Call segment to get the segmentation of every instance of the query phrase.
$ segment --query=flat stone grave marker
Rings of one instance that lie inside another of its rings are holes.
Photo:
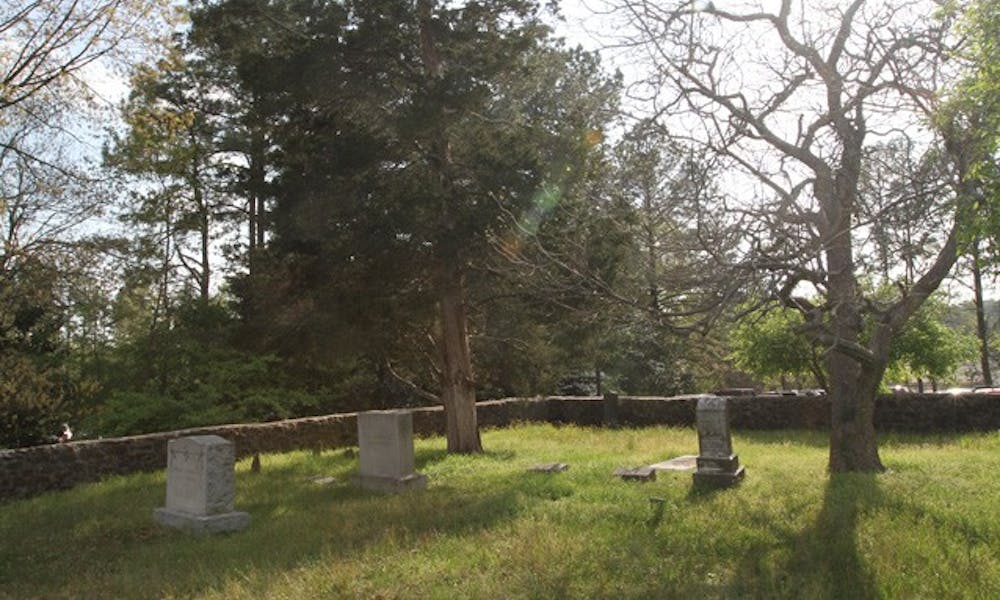
[[[613,470],[613,475],[621,478],[626,481],[654,481],[656,478],[656,470],[650,467],[621,467]]]
[[[556,473],[568,470],[569,465],[565,463],[560,463],[548,463],[536,464],[529,468],[529,471],[543,473]]]
[[[310,477],[307,480],[317,485],[322,486],[327,486],[332,485],[338,483],[338,479],[334,477],[330,476],[318,475]]]
[[[695,470],[697,457],[696,455],[683,455],[668,460],[650,465],[650,468],[659,471],[691,471]]]
[[[702,396],[697,402],[696,415],[699,443],[699,454],[696,460],[696,469],[693,476],[695,485],[705,485],[717,487],[726,487],[737,483],[743,479],[746,470],[739,464],[738,456],[733,454],[730,427],[730,418],[728,398],[715,396]]]
[[[178,438],[168,441],[166,506],[154,510],[154,519],[164,525],[197,534],[209,534],[241,530],[249,525],[250,517],[247,513],[234,510],[235,488],[235,448],[233,443],[216,435],[202,435]]]
[[[351,478],[353,484],[360,488],[375,491],[397,493],[414,489],[426,488],[427,480],[426,476],[415,472],[412,412],[405,410],[363,411],[357,415],[359,450],[359,473]]]

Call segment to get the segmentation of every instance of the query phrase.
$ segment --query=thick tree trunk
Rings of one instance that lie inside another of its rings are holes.
[[[881,472],[885,470],[879,456],[874,421],[874,410],[879,385],[885,368],[870,364],[860,365],[854,359],[832,351],[826,365],[831,372],[831,388],[829,392],[831,403],[831,433],[829,463],[829,472]]]
[[[874,425],[874,410],[877,393],[885,368],[889,337],[884,337],[884,349],[876,348],[874,361],[863,361],[841,349],[834,347],[827,354],[825,361],[830,384],[829,395],[831,403],[831,434],[829,464],[830,472],[880,472],[885,470],[879,456]],[[849,269],[842,268],[851,254],[842,248],[828,253],[831,269],[831,301],[836,308],[831,315],[834,338],[846,346],[858,344],[863,324],[859,309],[859,299],[856,280]]]
[[[825,210],[829,222],[827,256],[829,289],[828,300],[831,306],[830,327],[834,344],[827,352],[825,361],[830,384],[829,395],[831,403],[831,437],[828,469],[832,472],[882,472],[884,468],[879,457],[874,426],[875,399],[886,361],[865,361],[849,352],[850,347],[858,348],[863,325],[861,313],[861,296],[855,270],[851,224],[855,203],[857,175],[857,156],[851,155],[855,160],[846,160],[836,179],[821,187]]]
[[[436,275],[439,317],[439,338],[441,401],[445,409],[447,425],[447,450],[453,453],[473,453],[482,451],[477,420],[474,385],[465,308],[464,276],[460,255],[454,240],[439,241],[439,262]],[[452,191],[450,142],[443,124],[448,122],[448,107],[443,104],[439,108],[438,121],[443,125],[430,135],[430,161],[439,197],[446,199],[454,197]],[[417,0],[420,38],[420,51],[428,82],[433,82],[444,77],[445,66],[437,47],[433,24],[434,0]],[[451,224],[445,218],[442,229],[448,230]]]
[[[478,429],[475,392],[468,336],[467,318],[464,303],[464,280],[462,270],[456,261],[443,261],[438,276],[440,338],[438,342],[441,359],[441,400],[445,409],[447,425],[447,451],[454,453],[467,453],[482,452],[482,447]]]

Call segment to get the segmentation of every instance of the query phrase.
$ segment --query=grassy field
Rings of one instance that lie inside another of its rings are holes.
[[[829,477],[825,471],[827,437],[813,432],[743,432],[733,438],[748,478],[736,489],[703,493],[692,489],[690,473],[663,473],[655,483],[625,483],[610,476],[615,467],[645,465],[697,450],[694,430],[661,428],[613,431],[570,427],[525,426],[484,432],[484,456],[448,456],[441,438],[416,441],[418,469],[430,477],[429,489],[402,496],[373,495],[351,488],[346,481],[358,465],[353,453],[340,451],[263,456],[261,474],[250,474],[248,460],[237,464],[237,508],[253,515],[249,530],[221,537],[195,538],[154,525],[151,511],[164,503],[164,473],[134,475],[0,506],[0,597],[29,598],[474,598],[1000,598],[1000,433],[953,436],[892,436],[882,439],[882,455],[890,473]],[[569,471],[548,475],[525,472],[533,463],[569,462]],[[309,478],[330,475],[339,481],[323,486]]]

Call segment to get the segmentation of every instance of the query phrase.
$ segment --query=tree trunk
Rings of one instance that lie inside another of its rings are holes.
[[[209,208],[202,187],[201,173],[196,161],[191,167],[190,181],[192,188],[193,199],[198,211],[198,230],[200,250],[200,273],[195,273],[197,277],[199,286],[199,301],[202,306],[207,305],[210,297],[210,280],[211,276],[210,255],[210,219]]]
[[[972,268],[974,288],[974,301],[976,313],[977,329],[982,377],[984,386],[993,386],[989,356],[988,331],[984,307],[982,281],[982,272],[980,264],[978,242],[973,245],[972,254]]]
[[[201,208],[200,222],[202,276],[200,279],[200,303],[204,306],[208,304],[211,290],[210,285],[211,272],[210,257],[210,218],[207,205]]]
[[[852,359],[839,353],[831,352],[827,363],[831,373],[831,382],[835,381],[829,392],[831,403],[831,434],[829,464],[829,472],[881,472],[885,470],[879,456],[874,425],[874,410],[879,385],[885,368],[870,364],[860,365]]]
[[[853,261],[853,246],[851,226],[857,177],[850,174],[857,168],[856,161],[848,161],[837,177],[836,183],[822,190],[827,193],[825,207],[829,222],[827,255],[829,289],[828,300],[833,309],[830,314],[830,329],[837,344],[827,352],[825,361],[830,384],[829,395],[831,403],[831,436],[828,468],[831,473],[848,472],[882,472],[884,468],[879,457],[874,426],[874,410],[876,395],[884,369],[885,361],[862,362],[858,357],[849,355],[845,348],[858,345],[863,326],[860,308],[861,299]]]
[[[438,276],[438,282],[440,330],[439,349],[441,360],[440,382],[441,386],[441,400],[445,410],[447,425],[447,450],[451,453],[473,453],[483,451],[478,429],[475,392],[468,336],[467,318],[464,303],[464,277],[461,268],[454,259],[442,262]]]
[[[265,151],[266,141],[260,124],[255,121],[251,125],[251,135],[249,151],[249,172],[247,189],[248,195],[248,214],[249,228],[248,235],[248,270],[252,275],[255,271],[255,255],[259,249],[263,249],[265,229],[263,221],[265,196],[264,192],[265,180]]]
[[[473,453],[482,451],[476,414],[475,393],[465,305],[464,275],[459,250],[454,240],[438,244],[439,260],[436,276],[439,316],[439,337],[441,401],[445,409],[447,425],[447,451],[453,453]],[[447,199],[452,197],[451,162],[450,144],[443,124],[448,121],[448,108],[443,104],[439,106],[438,122],[443,125],[430,135],[431,168],[435,175],[437,196]],[[444,76],[444,63],[438,50],[433,28],[434,0],[417,0],[421,56],[428,82],[434,82]],[[450,224],[444,224],[443,229],[448,230]]]
[[[874,410],[878,390],[887,360],[888,342],[882,350],[874,349],[875,361],[863,362],[841,350],[833,349],[827,353],[826,364],[830,384],[829,395],[831,406],[831,431],[829,469],[831,473],[848,472],[881,472],[885,470],[879,456],[874,425]],[[857,283],[853,276],[837,275],[833,273],[847,273],[833,266],[839,262],[831,257],[831,296],[837,309],[831,314],[834,337],[848,344],[858,344],[862,326],[856,289]]]

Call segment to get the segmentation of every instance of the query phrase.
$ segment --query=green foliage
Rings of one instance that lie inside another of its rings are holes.
[[[745,317],[730,333],[729,340],[732,349],[730,357],[736,367],[772,383],[779,381],[785,376],[799,377],[815,375],[819,368],[815,347],[798,328],[802,326],[803,320],[798,312],[786,309],[776,309],[754,316]]]
[[[1000,166],[998,154],[1000,150],[1000,41],[1000,3],[996,0],[974,0],[960,7],[959,21],[964,43],[960,50],[960,56],[966,63],[965,75],[936,115],[938,125],[961,151],[964,159],[968,164],[967,179],[976,183],[976,197],[963,214],[967,245],[985,240],[994,263],[1000,258]],[[954,3],[950,8],[959,8]]]
[[[995,509],[1000,500],[1000,437],[996,433],[882,438],[889,475],[827,475],[823,432],[736,432],[733,443],[750,472],[739,487],[714,494],[692,491],[690,473],[661,472],[655,482],[626,483],[609,476],[616,467],[651,463],[690,452],[698,444],[694,430],[666,428],[608,430],[537,425],[482,432],[489,452],[478,455],[446,455],[441,437],[415,441],[417,469],[429,476],[428,490],[404,496],[370,494],[346,484],[358,465],[355,453],[336,451],[261,456],[262,472],[251,475],[249,458],[237,463],[235,507],[252,514],[252,526],[237,534],[203,540],[155,525],[149,512],[163,503],[164,473],[137,474],[4,505],[0,513],[0,590],[14,598],[105,598],[195,597],[208,599],[411,598],[992,598],[1000,594],[1000,516]],[[552,476],[525,472],[533,463],[568,462],[570,470]],[[314,483],[316,475],[336,478],[330,486]]]
[[[69,421],[71,412],[68,400],[72,391],[71,383],[63,370],[41,367],[24,354],[0,354],[0,448],[10,448],[34,445],[50,442],[61,430],[60,423]]]
[[[976,353],[976,338],[972,335],[960,331],[945,324],[942,320],[946,308],[941,302],[929,301],[911,319],[903,331],[895,338],[890,355],[890,363],[885,380],[909,381],[919,378],[927,378],[935,380],[945,380],[951,377],[962,362],[975,359]]]
[[[22,257],[18,260],[0,261],[8,269],[0,272],[0,447],[19,447],[49,442],[60,430],[60,423],[71,419],[78,411],[85,386],[83,378],[73,372],[68,361],[68,348],[62,332],[71,312],[59,303],[60,284],[65,282],[65,274],[43,257]]]
[[[274,356],[256,354],[237,348],[236,323],[224,307],[191,302],[175,314],[173,327],[162,326],[122,342],[105,358],[110,364],[104,366],[103,388],[107,399],[81,423],[81,428],[92,435],[110,436],[143,433],[212,424],[261,421],[335,411],[342,408],[314,378],[297,381],[293,369]]]
[[[731,358],[737,367],[771,383],[783,376],[801,377],[812,374],[822,387],[822,372],[818,357],[821,347],[811,343],[801,330],[802,318],[798,312],[788,309],[777,309],[759,315],[746,317],[730,332]],[[948,325],[944,322],[947,306],[933,298],[927,301],[893,340],[884,382],[909,381],[919,378],[927,378],[941,381],[950,378],[963,361],[974,359],[976,347],[974,336]]]

